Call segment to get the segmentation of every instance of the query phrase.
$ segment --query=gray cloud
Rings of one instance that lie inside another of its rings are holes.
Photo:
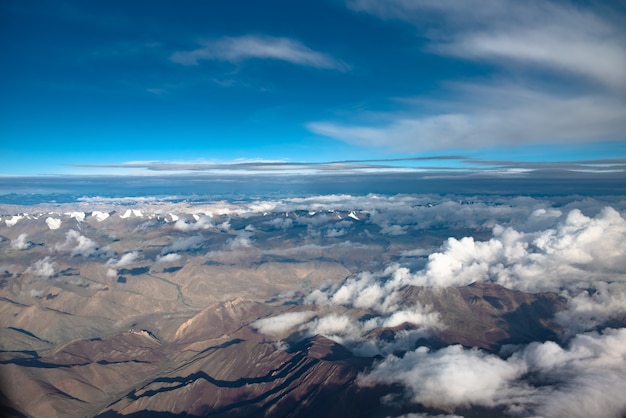
[[[391,355],[375,367],[372,372],[360,377],[361,384],[382,383],[402,383],[410,393],[411,400],[428,406],[441,408],[480,405],[491,407],[507,403],[512,396],[519,396],[521,387],[514,387],[514,382],[527,371],[522,363],[509,362],[476,349],[466,350],[456,344],[431,353],[425,346],[407,353],[401,358]]]
[[[199,215],[195,222],[190,222],[184,219],[179,219],[175,221],[174,227],[175,229],[186,232],[191,231],[212,229],[217,227],[212,223],[212,217],[205,215]]]

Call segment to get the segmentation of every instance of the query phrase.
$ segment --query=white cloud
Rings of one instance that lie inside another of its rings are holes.
[[[134,251],[129,253],[124,254],[119,260],[112,258],[107,261],[106,265],[115,268],[123,268],[128,266],[136,262],[142,258],[138,251]]]
[[[162,249],[162,254],[164,255],[170,253],[182,251],[186,251],[198,248],[201,246],[204,239],[201,235],[196,235],[186,238],[182,238],[177,240],[171,244],[167,246]]]
[[[66,239],[64,243],[55,246],[56,251],[63,250],[73,245],[74,245],[70,253],[72,256],[81,255],[87,257],[96,254],[98,251],[98,247],[95,241],[89,238],[82,235],[78,232],[74,230],[71,230],[66,233]]]
[[[205,42],[201,48],[189,51],[179,51],[172,54],[169,60],[184,65],[197,65],[200,60],[216,60],[232,62],[238,62],[251,59],[269,59],[283,61],[293,64],[325,69],[334,69],[343,71],[347,69],[347,65],[338,61],[327,55],[314,50],[293,39],[267,36],[248,35],[239,37],[224,37],[217,40]]]
[[[157,257],[156,263],[174,263],[180,261],[182,258],[182,256],[178,254],[174,253],[169,253],[165,255]]]
[[[211,217],[206,215],[202,215],[197,217],[196,222],[191,223],[184,219],[179,219],[175,222],[174,227],[175,229],[186,232],[191,231],[201,230],[205,230],[215,228]]]
[[[253,233],[245,230],[240,232],[233,238],[228,240],[226,244],[227,248],[231,250],[242,248],[248,248],[253,246],[252,242],[250,238],[252,237]]]
[[[505,360],[477,349],[465,349],[458,345],[431,352],[423,346],[407,353],[403,357],[389,356],[375,366],[372,371],[359,377],[359,382],[364,385],[379,383],[399,383],[405,387],[412,401],[445,409],[474,405],[493,406],[504,406],[510,414],[515,416],[574,417],[621,417],[626,411],[626,400],[621,396],[626,388],[626,329],[613,330],[609,329],[602,334],[592,333],[577,335],[566,348],[550,341],[543,343],[533,343],[521,349]],[[533,384],[526,380],[531,375]]]
[[[61,219],[51,217],[47,217],[45,222],[48,226],[50,230],[54,230],[59,229],[62,223]]]
[[[492,407],[508,402],[510,396],[521,389],[512,387],[513,382],[523,375],[527,369],[521,364],[510,363],[495,356],[489,355],[476,349],[466,351],[461,345],[453,345],[432,353],[425,346],[407,353],[401,358],[391,355],[375,367],[371,373],[360,377],[361,384],[375,383],[402,383],[410,393],[412,401],[433,407],[440,407],[480,405]]]
[[[15,239],[11,240],[11,247],[12,247],[19,250],[25,250],[31,247],[32,243],[26,239],[28,238],[28,233],[22,233]]]
[[[312,311],[301,311],[299,312],[290,312],[266,318],[260,319],[250,324],[261,333],[269,335],[281,335],[295,328],[311,319],[316,313]]]
[[[43,259],[37,261],[30,266],[26,271],[27,273],[31,273],[37,276],[48,278],[54,276],[56,263],[48,256]]]

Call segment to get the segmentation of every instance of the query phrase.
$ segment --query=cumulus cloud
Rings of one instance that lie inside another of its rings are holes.
[[[521,349],[506,359],[474,349],[466,349],[456,344],[433,352],[422,346],[400,357],[390,355],[376,365],[371,372],[363,374],[358,378],[361,385],[369,385],[378,383],[397,384],[404,386],[411,401],[444,409],[480,405],[489,407],[504,406],[512,416],[579,417],[620,417],[626,412],[626,402],[621,395],[626,387],[626,329],[606,330],[604,334],[590,333],[576,336],[567,347],[563,347],[553,342],[533,343]],[[527,380],[532,375],[532,382]]]
[[[250,238],[252,237],[253,233],[245,230],[238,233],[235,237],[228,240],[226,244],[227,248],[231,250],[242,248],[248,248],[253,246],[252,242]]]
[[[50,230],[54,230],[59,229],[62,223],[62,220],[58,218],[48,217],[45,222],[48,226]]]
[[[205,230],[215,228],[215,226],[212,221],[212,217],[207,215],[198,215],[198,216],[195,222],[190,222],[184,219],[179,219],[175,222],[174,227],[176,229],[184,232],[200,230]]]
[[[409,392],[412,401],[433,407],[445,408],[451,406],[457,407],[479,405],[491,407],[508,402],[511,396],[519,394],[520,389],[512,384],[525,373],[526,369],[523,365],[508,362],[492,355],[487,354],[476,349],[466,350],[461,345],[453,345],[432,353],[427,348],[422,347],[407,353],[402,358],[391,355],[375,367],[370,374],[360,376],[360,384],[377,383],[399,383],[405,386]]]
[[[28,234],[26,233],[21,233],[18,237],[12,240],[10,245],[14,248],[20,250],[25,250],[31,247],[32,246],[32,242],[28,241]]]
[[[98,247],[95,241],[89,238],[84,236],[75,230],[71,230],[66,233],[66,239],[64,243],[56,245],[55,248],[57,251],[66,249],[73,246],[70,252],[71,256],[81,255],[87,257],[98,253]]]
[[[121,258],[117,259],[113,258],[109,259],[105,264],[110,267],[107,271],[107,277],[116,277],[118,273],[117,270],[128,266],[133,264],[141,259],[141,255],[138,251],[134,251],[129,253],[124,254]]]
[[[529,291],[554,291],[564,286],[568,288],[587,287],[599,281],[626,281],[626,222],[614,208],[606,207],[595,218],[587,217],[577,209],[570,211],[566,218],[553,228],[533,233],[521,233],[512,228],[494,227],[492,239],[481,242],[468,237],[460,239],[448,238],[441,251],[430,255],[425,271],[417,276],[416,283],[447,286],[468,284],[477,280],[490,280],[511,288]]]
[[[156,262],[159,263],[172,263],[180,261],[183,257],[179,254],[173,253],[168,253],[168,254],[161,256],[157,257]]]
[[[178,51],[171,55],[170,60],[183,65],[197,65],[200,60],[217,60],[237,63],[248,59],[269,59],[287,62],[292,64],[325,69],[346,70],[347,66],[327,55],[314,50],[293,39],[268,36],[247,35],[239,37],[224,37],[216,40],[204,42],[201,48],[189,51]]]
[[[43,259],[37,261],[30,266],[25,272],[30,273],[40,277],[48,278],[55,275],[55,269],[56,263],[48,256]]]
[[[162,255],[167,255],[165,254],[196,249],[201,246],[204,239],[201,235],[196,235],[186,238],[182,238],[177,240],[171,244],[167,246],[162,249]]]
[[[528,227],[533,232],[521,232],[509,226],[494,225],[491,239],[480,241],[470,236],[461,238],[448,238],[439,250],[430,254],[424,268],[414,272],[399,264],[392,264],[380,272],[363,272],[330,289],[315,290],[307,297],[307,301],[322,306],[337,304],[357,308],[374,309],[389,314],[398,308],[396,298],[398,290],[407,285],[444,287],[468,285],[476,281],[493,282],[509,288],[530,292],[549,291],[558,293],[568,300],[568,310],[558,314],[557,319],[572,333],[590,329],[626,311],[626,221],[614,208],[606,207],[592,217],[585,216],[578,208],[563,214],[556,210],[535,210],[530,213]],[[533,230],[539,225],[547,225],[552,224],[545,230]],[[420,248],[416,255],[423,256],[425,252]],[[405,251],[404,256],[414,253]]]

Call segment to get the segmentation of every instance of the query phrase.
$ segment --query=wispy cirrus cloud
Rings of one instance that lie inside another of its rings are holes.
[[[366,12],[384,19],[395,19],[407,21],[418,27],[428,27],[425,36],[431,40],[427,48],[433,52],[471,59],[495,61],[501,64],[506,60],[518,65],[539,66],[588,78],[613,88],[626,88],[626,50],[624,46],[626,31],[616,22],[612,21],[605,10],[568,2],[539,1],[517,2],[510,0],[488,0],[479,8],[469,3],[461,3],[449,0],[438,1],[426,0],[417,1],[397,0],[349,0],[346,5],[353,10]]]
[[[398,152],[416,152],[450,149],[475,149],[486,147],[546,143],[585,143],[626,140],[626,31],[619,17],[612,16],[608,7],[549,1],[516,2],[508,0],[487,2],[478,8],[473,5],[451,1],[363,0],[348,0],[347,7],[355,11],[368,13],[384,20],[404,21],[412,25],[424,43],[421,49],[431,54],[472,62],[491,67],[491,76],[474,81],[466,79],[461,83],[448,79],[445,99],[436,100],[417,97],[401,112],[380,112],[377,123],[363,122],[363,115],[355,114],[352,119],[314,121],[305,125],[311,132],[360,146],[377,147]]]
[[[292,64],[316,68],[337,70],[344,71],[348,69],[348,65],[324,53],[316,51],[297,41],[289,38],[254,35],[246,35],[238,37],[223,37],[218,39],[203,42],[200,48],[186,51],[177,51],[170,56],[170,60],[176,63],[184,65],[198,65],[199,61],[206,60],[213,60],[226,61],[235,63],[251,59],[269,59],[287,62]]]

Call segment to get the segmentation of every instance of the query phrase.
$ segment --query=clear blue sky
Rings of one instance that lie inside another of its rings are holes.
[[[487,0],[481,2],[384,0],[153,1],[5,0],[0,6],[0,176],[78,173],[142,173],[153,162],[194,163],[228,163],[244,161],[324,162],[456,155],[474,159],[549,162],[626,157],[626,7],[616,2],[566,2]],[[384,164],[430,166],[464,164],[457,159],[398,162]]]

